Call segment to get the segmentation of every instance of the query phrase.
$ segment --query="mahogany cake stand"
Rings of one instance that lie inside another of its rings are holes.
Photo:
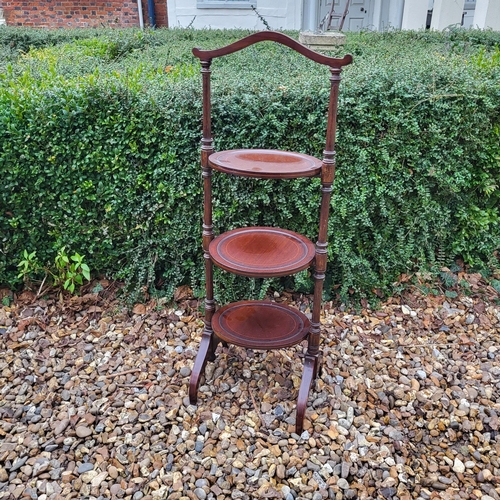
[[[338,90],[341,68],[351,62],[352,58],[348,55],[341,59],[333,58],[314,52],[284,34],[269,31],[251,35],[228,46],[213,50],[193,49],[193,54],[201,60],[203,85],[203,134],[201,152],[201,161],[204,190],[203,244],[206,281],[206,290],[204,328],[199,349],[190,378],[189,393],[190,402],[196,405],[198,386],[207,360],[215,360],[216,347],[220,341],[251,349],[284,349],[307,340],[307,351],[304,357],[304,369],[297,402],[296,431],[301,434],[311,384],[317,374],[319,361],[321,299],[326,268],[328,219],[335,164],[334,148]],[[260,41],[272,41],[280,43],[321,64],[328,66],[331,73],[326,142],[322,160],[305,154],[271,149],[238,149],[215,152],[211,133],[210,70],[212,59],[233,53]],[[319,233],[316,245],[304,236],[286,229],[275,227],[246,227],[227,231],[215,237],[212,220],[212,180],[213,170],[226,174],[264,179],[288,179],[314,177],[321,177],[321,205],[319,211]],[[213,264],[228,272],[254,278],[280,277],[294,274],[313,266],[315,284],[311,320],[296,308],[270,301],[244,300],[228,304],[216,311],[213,287]]]

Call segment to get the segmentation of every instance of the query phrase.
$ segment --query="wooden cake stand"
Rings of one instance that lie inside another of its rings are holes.
[[[203,241],[206,281],[206,293],[204,327],[200,346],[191,375],[189,393],[191,403],[196,405],[198,385],[207,360],[215,361],[215,351],[219,341],[253,349],[283,349],[307,340],[308,345],[304,360],[304,370],[297,401],[296,430],[299,435],[302,431],[309,390],[318,370],[319,360],[321,300],[327,260],[327,232],[330,201],[335,168],[335,154],[334,150],[338,92],[341,68],[351,62],[352,58],[348,55],[341,59],[324,56],[309,49],[284,34],[268,31],[251,35],[226,47],[210,51],[194,49],[193,54],[201,60],[203,83],[203,135],[201,153],[201,163],[204,182],[204,208]],[[301,153],[264,149],[243,149],[214,152],[211,131],[210,68],[212,59],[233,53],[260,41],[274,41],[289,47],[316,62],[328,66],[331,73],[326,146],[322,160]],[[319,215],[319,240],[314,244],[304,236],[288,230],[275,227],[248,227],[236,229],[214,236],[212,220],[212,194],[211,179],[214,170],[230,175],[269,179],[288,179],[306,177],[320,177],[322,194]],[[213,264],[229,272],[249,277],[262,278],[288,276],[314,266],[315,287],[311,321],[296,308],[268,301],[254,301],[244,300],[229,304],[216,311],[213,290]]]

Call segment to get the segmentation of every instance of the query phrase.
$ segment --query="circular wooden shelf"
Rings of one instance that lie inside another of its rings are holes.
[[[216,170],[235,175],[250,177],[277,179],[305,177],[311,177],[319,174],[322,166],[322,161],[308,155],[298,153],[275,150],[255,149],[243,149],[239,150],[231,150],[218,152],[209,156],[209,165]]]
[[[310,323],[306,316],[298,310],[281,304],[263,301],[241,301],[224,306],[215,313],[212,320],[212,328],[219,338],[229,343],[248,348],[259,349],[277,349],[292,346],[302,341],[309,333]]]
[[[315,247],[312,242],[305,237],[294,232],[272,227],[251,227],[237,229],[221,234],[212,241],[209,246],[209,251],[212,261],[218,266],[233,273],[251,277],[275,277],[291,275],[309,267],[315,256]]]

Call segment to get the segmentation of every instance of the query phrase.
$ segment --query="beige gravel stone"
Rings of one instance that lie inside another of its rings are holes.
[[[0,335],[0,392],[0,430],[0,483],[10,481],[6,490],[28,498],[31,486],[39,499],[53,494],[56,500],[104,496],[136,500],[159,498],[201,500],[195,494],[226,498],[260,498],[267,492],[279,499],[286,492],[310,500],[328,498],[391,498],[423,500],[434,492],[454,500],[457,491],[478,492],[475,496],[494,495],[500,471],[500,446],[497,438],[500,392],[500,325],[496,307],[475,296],[447,302],[441,297],[410,296],[402,305],[399,297],[381,305],[380,310],[342,310],[331,303],[323,319],[323,364],[320,376],[311,389],[304,436],[294,435],[295,407],[302,366],[303,347],[299,346],[275,352],[247,351],[234,346],[219,346],[217,362],[208,365],[196,408],[187,401],[188,373],[192,367],[202,327],[192,312],[147,308],[137,317],[117,308],[102,315],[88,313],[82,296],[80,310],[61,310],[56,302],[39,307],[45,316],[46,332],[35,326],[23,332],[16,332],[20,310],[11,307],[8,334]],[[94,470],[80,473],[78,467],[91,462]],[[491,328],[479,319],[487,314]],[[29,483],[36,468],[36,482]]]

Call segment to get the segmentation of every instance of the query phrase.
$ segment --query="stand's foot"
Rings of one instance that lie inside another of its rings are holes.
[[[318,361],[317,357],[306,355],[304,361],[304,369],[297,402],[296,417],[296,432],[299,436],[303,431],[303,423],[306,410],[308,397],[312,382],[317,374],[318,368]]]
[[[189,399],[191,404],[196,405],[197,401],[197,394],[200,378],[204,371],[207,360],[215,360],[215,353],[216,343],[214,347],[214,339],[215,335],[213,333],[204,331],[202,335],[201,341],[198,353],[196,357],[190,379],[189,390]]]

